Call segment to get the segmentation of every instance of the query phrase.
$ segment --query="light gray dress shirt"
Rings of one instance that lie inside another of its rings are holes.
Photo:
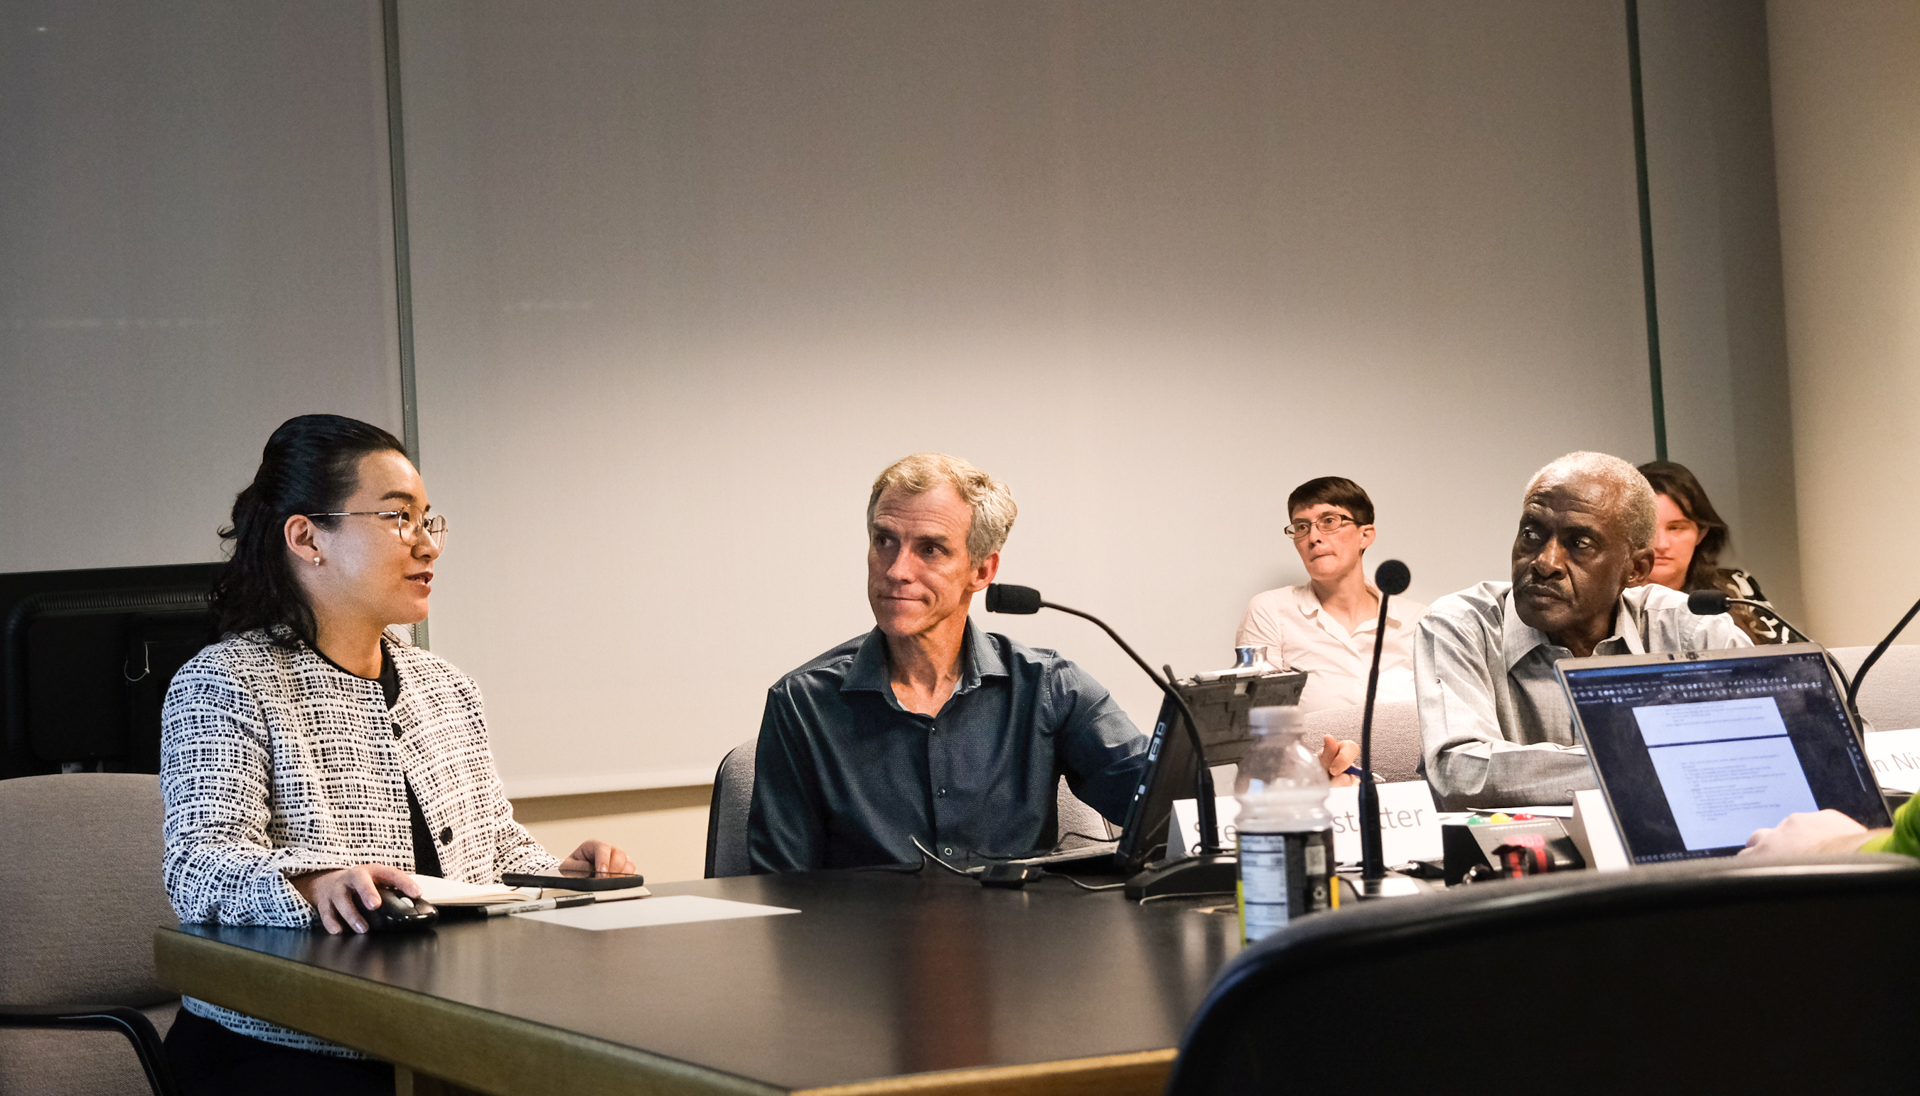
[[[1487,582],[1438,599],[1418,625],[1415,646],[1415,682],[1426,775],[1443,810],[1569,803],[1574,791],[1596,786],[1585,749],[1576,744],[1569,707],[1552,666],[1572,654],[1518,618],[1508,582]],[[1687,596],[1659,585],[1627,589],[1620,598],[1613,634],[1596,645],[1594,655],[1636,654],[1752,646],[1729,615],[1696,616],[1687,609]]]

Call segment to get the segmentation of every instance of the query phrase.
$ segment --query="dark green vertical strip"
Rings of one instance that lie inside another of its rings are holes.
[[[1650,388],[1656,459],[1668,460],[1668,452],[1654,259],[1637,0],[1625,0],[1629,57],[1632,114],[1647,336]]]
[[[410,255],[397,0],[381,0],[391,193],[391,214],[393,223],[397,328],[402,406],[403,443],[416,467],[421,465],[411,290]],[[424,648],[428,646],[428,621],[422,621],[413,627],[415,643]]]

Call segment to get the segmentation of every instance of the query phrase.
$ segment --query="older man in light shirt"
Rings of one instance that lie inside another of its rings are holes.
[[[1443,809],[1567,803],[1575,790],[1595,786],[1589,759],[1575,740],[1570,710],[1553,668],[1562,658],[1740,647],[1752,643],[1727,615],[1692,615],[1685,594],[1645,582],[1653,564],[1654,492],[1631,463],[1603,454],[1576,451],[1544,467],[1529,483],[1512,555],[1512,583],[1488,582],[1439,599],[1418,626],[1415,647],[1415,678],[1426,774]]]

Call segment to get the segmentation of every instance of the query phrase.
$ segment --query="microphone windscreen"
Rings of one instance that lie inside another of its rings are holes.
[[[1392,596],[1403,594],[1410,585],[1410,570],[1403,562],[1396,560],[1387,560],[1380,565],[1375,574],[1375,584],[1383,594]]]
[[[986,608],[988,612],[1015,614],[1037,614],[1042,606],[1042,597],[1038,589],[1022,586],[996,583],[988,586],[986,594]]]
[[[1693,590],[1688,597],[1688,608],[1694,615],[1713,615],[1727,613],[1729,606],[1727,593],[1714,589]]]

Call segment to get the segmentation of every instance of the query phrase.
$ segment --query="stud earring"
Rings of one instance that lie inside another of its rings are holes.
[[[317,554],[313,559],[313,563],[317,566],[321,565],[321,558]]]

